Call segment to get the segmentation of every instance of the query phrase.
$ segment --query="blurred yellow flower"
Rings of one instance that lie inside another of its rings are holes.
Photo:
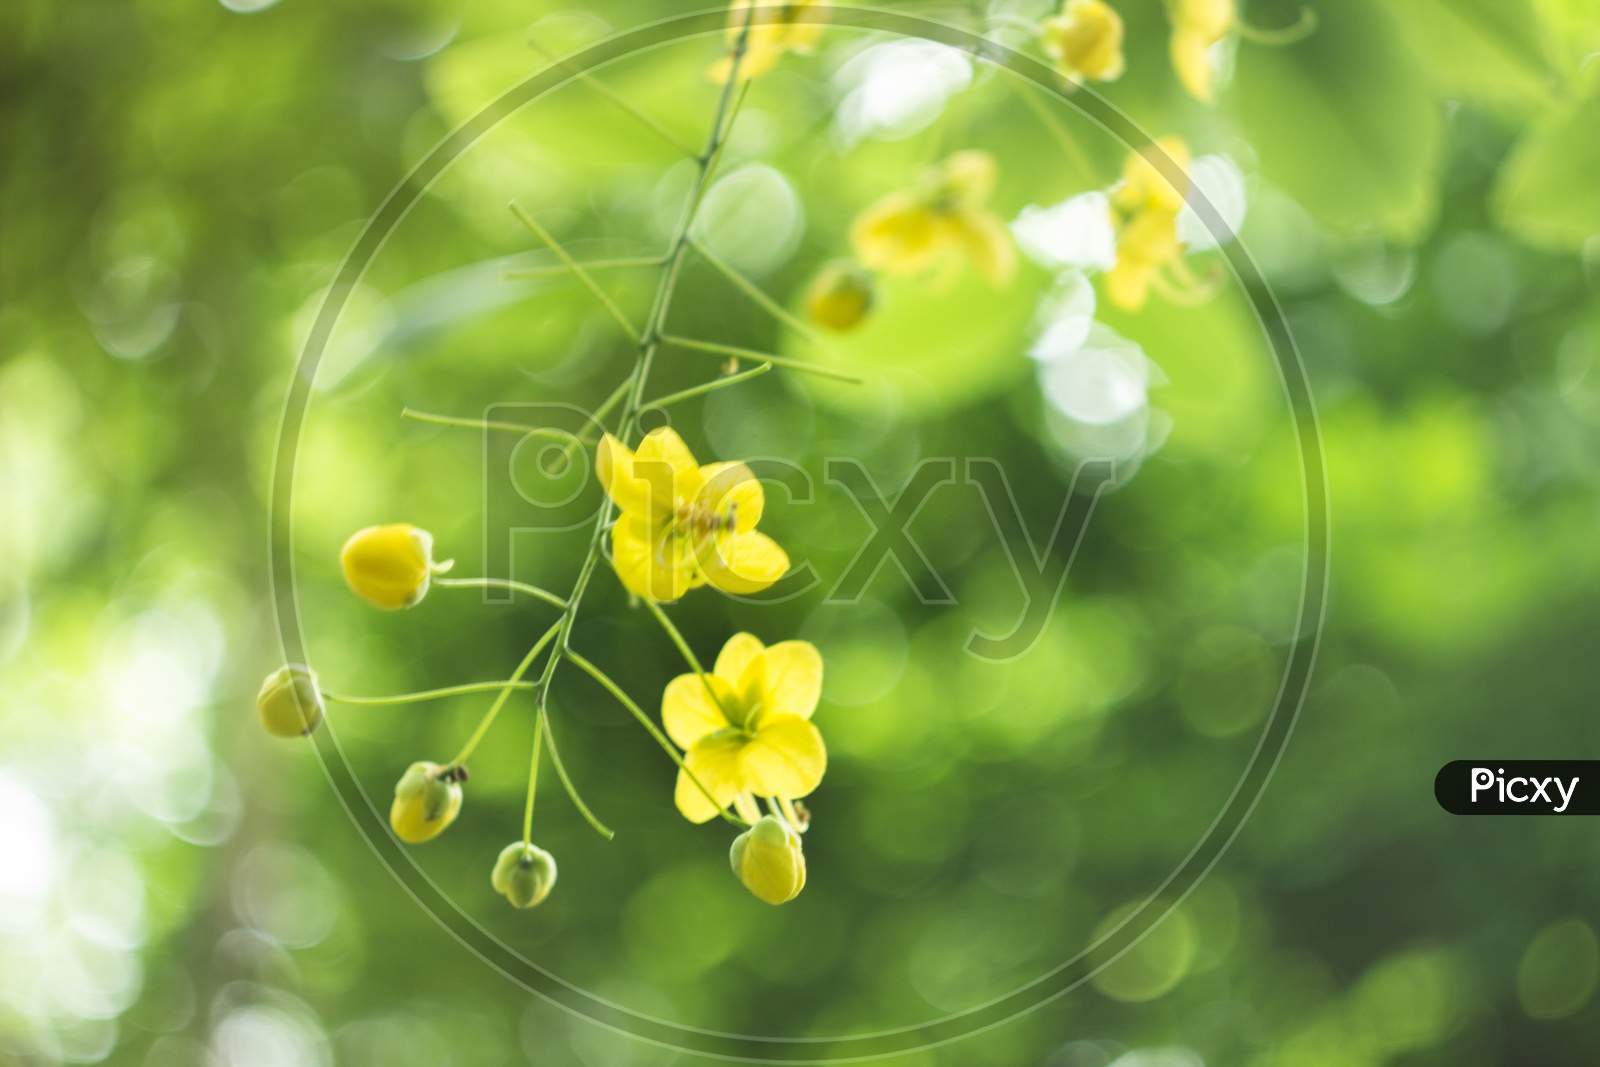
[[[768,647],[747,632],[731,637],[718,656],[713,672],[704,677],[691,673],[674,678],[663,694],[662,717],[668,735],[687,752],[685,763],[695,778],[680,770],[675,791],[676,806],[685,817],[696,823],[704,823],[732,804],[748,822],[757,819],[756,796],[788,801],[810,794],[820,782],[826,769],[826,751],[820,731],[809,721],[820,698],[823,664],[816,647],[807,642],[791,640]],[[698,779],[715,801],[708,800],[693,778]]]
[[[768,904],[779,905],[793,899],[803,889],[806,879],[806,866],[799,835],[786,824],[774,816],[768,814],[735,839],[730,851],[730,862],[737,877],[757,897]]]
[[[729,11],[727,31],[730,52],[708,69],[708,78],[719,84],[726,84],[733,67],[733,51],[748,21],[750,25],[745,53],[739,64],[739,77],[752,80],[771,70],[785,53],[808,54],[822,34],[827,8],[824,0],[794,0],[776,7],[766,3],[752,18],[749,14],[752,0],[735,0]]]
[[[342,548],[340,556],[341,569],[350,588],[365,600],[384,610],[398,610],[415,605],[428,591],[431,575],[449,570],[454,561],[435,563],[431,557],[433,539],[430,532],[408,524],[398,523],[365,528],[352,535]]]
[[[841,333],[858,326],[870,311],[874,300],[874,282],[871,274],[851,261],[843,260],[827,264],[807,289],[804,299],[804,307],[808,318],[827,328]]]
[[[1207,103],[1213,100],[1214,69],[1209,51],[1235,27],[1237,19],[1235,0],[1169,0],[1169,9],[1173,24],[1171,43],[1171,58],[1180,81],[1190,94]]]
[[[1125,65],[1122,47],[1124,28],[1120,15],[1102,0],[1067,0],[1060,14],[1045,19],[1041,25],[1041,38],[1044,51],[1051,58],[1062,75],[1075,83],[1087,80],[1108,81],[1116,79],[1123,73]]]
[[[985,207],[998,178],[994,157],[978,149],[957,152],[925,173],[914,187],[884,197],[857,216],[850,232],[856,257],[868,267],[892,274],[920,274],[939,267],[942,280],[949,280],[965,257],[996,287],[1008,283],[1015,270],[1016,249],[1004,223]]]
[[[663,426],[647,434],[635,453],[609,433],[598,444],[596,464],[601,483],[622,512],[611,531],[614,567],[624,586],[634,594],[659,601],[677,600],[690,589],[708,583],[730,594],[751,594],[769,586],[788,570],[789,558],[775,542],[755,529],[764,509],[764,492],[758,480],[744,463],[717,463],[700,466],[675,431]]]
[[[397,784],[390,812],[390,824],[396,835],[406,843],[420,843],[430,840],[449,826],[459,814],[463,799],[460,782],[464,775],[463,769],[441,766],[432,762],[420,761],[412,764]]]
[[[1187,178],[1178,188],[1159,170],[1145,150],[1131,154],[1125,164],[1122,182],[1113,190],[1110,198],[1116,225],[1116,260],[1106,277],[1107,296],[1117,307],[1132,311],[1143,308],[1150,288],[1164,267],[1180,268],[1183,245],[1178,238],[1177,223],[1187,195]],[[1191,153],[1179,138],[1169,137],[1157,140],[1149,151],[1162,153],[1186,173]]]

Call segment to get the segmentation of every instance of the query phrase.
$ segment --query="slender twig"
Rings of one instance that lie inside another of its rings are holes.
[[[592,663],[577,653],[569,649],[565,656],[607,689],[645,728],[680,769],[720,813],[725,820],[735,825],[746,827],[750,825],[721,808],[713,795],[682,757],[672,742],[631,697],[612,679]]]
[[[572,801],[586,821],[600,834],[608,840],[614,837],[614,833],[600,821],[588,807],[578,793],[570,778],[560,757],[549,722],[547,707],[541,706],[539,710],[539,717],[544,726],[548,748],[553,767]]]
[[[710,250],[701,240],[691,238],[691,246],[709,264],[772,316],[813,343],[821,344],[822,340],[816,331],[785,308],[730,264]]]
[[[1275,29],[1261,28],[1239,19],[1235,24],[1242,37],[1255,43],[1273,46],[1282,46],[1296,43],[1304,39],[1314,32],[1318,24],[1318,14],[1312,7],[1302,7],[1298,20],[1290,25]]]
[[[759,376],[771,370],[774,364],[766,362],[749,370],[715,379],[668,395],[650,402],[648,406],[654,408],[666,407],[676,403],[709,393]]]
[[[662,342],[673,347],[770,363],[776,366],[860,385],[865,380],[860,376],[819,366],[809,362],[742,347],[704,341],[671,335],[661,337]]]
[[[487,732],[515,686],[511,684],[506,684],[460,752],[451,762],[451,766],[460,766],[471,754]],[[532,647],[507,682],[518,683],[540,653],[557,634],[561,624],[557,623],[549,628]]]
[[[1108,184],[1099,167],[1065,126],[1060,119],[1029,86],[1019,86],[1019,95],[1034,113],[1081,172],[1096,186]]]
[[[563,609],[566,607],[566,601],[557,595],[539,587],[512,580],[483,577],[485,578],[433,578],[433,584],[438,586],[459,587],[501,588],[524,593]]]
[[[568,432],[546,427],[536,427],[521,424],[444,415],[420,411],[407,407],[402,410],[402,418],[426,423],[475,429],[512,432],[569,443],[573,435]]]
[[[591,273],[596,271],[631,268],[658,267],[662,265],[662,257],[628,257],[605,260],[582,261],[579,265],[585,270]],[[570,268],[564,264],[539,267],[510,269],[502,273],[502,278],[506,280],[525,280],[559,276],[570,273]]]
[[[644,598],[644,603],[657,622],[670,638],[701,683],[709,698],[728,722],[734,723],[734,718],[711,683],[711,675],[707,673],[681,633],[662,609],[654,600]]]
[[[560,59],[536,40],[530,39],[530,45],[557,65],[573,73],[579,81],[623,110],[686,156],[694,157],[695,150],[657,120],[635,105],[625,97],[590,73],[573,68],[565,61]]]
[[[387,696],[356,696],[336,693],[322,688],[321,694],[325,700],[355,706],[379,706],[415,703],[461,695],[483,692],[494,692],[510,689],[533,689],[536,683],[519,681],[494,681],[490,682],[467,683],[448,687]]]
[[[516,202],[512,201],[508,206],[521,223],[538,237],[591,292],[623,330],[628,337],[637,343],[640,339],[639,333],[621,310],[595,281],[585,268],[573,259],[553,236]]]
[[[524,845],[531,845],[533,814],[544,727],[544,718],[540,716],[535,718],[533,746],[525,806],[523,837]]]

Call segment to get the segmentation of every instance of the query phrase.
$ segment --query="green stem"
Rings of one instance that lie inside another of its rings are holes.
[[[724,719],[731,723],[737,722],[712,685],[709,676],[680,632],[656,602],[648,598],[643,598],[645,604],[658,623],[677,647],[686,662],[699,679],[712,703],[722,712]]]
[[[750,370],[726,376],[670,394],[651,402],[648,406],[654,408],[661,408],[752,379],[770,371],[774,365],[770,362],[766,362]]]
[[[609,840],[614,837],[614,833],[597,818],[581,798],[571,780],[560,757],[553,733],[549,725],[547,707],[541,706],[539,710],[539,719],[544,725],[544,731],[548,738],[548,748],[553,767],[572,801],[586,821],[602,836]]]
[[[779,321],[815,344],[821,344],[822,340],[815,330],[794,315],[723,259],[715,254],[700,241],[691,238],[691,245],[700,256],[763,309]]]
[[[531,845],[531,833],[537,782],[544,728],[544,720],[542,716],[535,718],[534,737],[524,815],[523,838],[524,845]]]
[[[605,270],[662,266],[662,257],[625,257],[616,259],[584,261],[579,265],[589,272]],[[541,267],[506,270],[501,277],[506,280],[528,280],[559,276],[570,273],[570,268],[564,264]]]
[[[490,682],[469,683],[448,687],[388,696],[352,696],[321,690],[321,694],[325,700],[355,706],[377,706],[416,703],[459,695],[515,689],[533,689],[536,683],[517,681],[496,681]]]
[[[554,593],[536,586],[512,580],[489,578],[433,578],[432,583],[437,586],[454,587],[502,588],[524,593],[563,609],[566,607],[566,601]]]
[[[566,657],[607,689],[646,729],[679,768],[694,784],[713,807],[719,807],[715,797],[686,763],[671,740],[662,732],[636,702],[631,699],[616,682],[589,661],[574,651],[568,650]],[[743,827],[748,827],[748,823],[719,808],[720,813],[727,822]]]
[[[515,686],[509,683],[518,683],[540,653],[557,634],[561,624],[557,623],[549,628],[531,648],[520,663],[458,755],[451,762],[450,766],[460,766],[468,759],[490,727]]]
[[[626,335],[637,344],[641,336],[621,310],[595,281],[589,273],[569,255],[556,239],[513,200],[509,206],[514,215],[549,248],[563,263],[591,292],[623,330]]]
[[[1030,87],[1022,86],[1019,91],[1022,98],[1056,140],[1058,144],[1089,181],[1098,188],[1109,184],[1101,171],[1079,142],[1067,129],[1060,119]]]
[[[530,40],[530,45],[557,65],[572,71],[579,81],[623,110],[686,156],[694,156],[694,150],[656,119],[645,112],[615,90],[589,73],[572,68],[536,41]]]
[[[770,363],[776,366],[860,385],[865,379],[859,376],[823,367],[801,360],[793,359],[743,347],[703,341],[671,335],[661,337],[663,344],[673,347]]]
[[[1241,19],[1236,20],[1235,24],[1241,36],[1254,43],[1272,46],[1282,46],[1296,43],[1306,38],[1318,27],[1318,17],[1316,11],[1308,6],[1303,7],[1296,22],[1288,26],[1276,29],[1259,28]]]
[[[536,427],[513,423],[478,419],[473,419],[423,412],[407,407],[402,410],[401,417],[425,423],[485,430],[505,431],[546,438],[565,443],[570,442],[573,435],[568,432],[544,427]]]

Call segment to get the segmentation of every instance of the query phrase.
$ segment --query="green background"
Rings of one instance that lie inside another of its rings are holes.
[[[282,404],[313,314],[367,215],[447,130],[543,64],[530,39],[558,53],[678,10],[670,4],[287,0],[246,12],[209,0],[11,0],[0,12],[0,842],[0,1038],[0,1062],[159,1065],[644,1065],[701,1061],[610,1033],[531,998],[461,949],[405,896],[346,817],[308,745],[265,737],[250,702],[279,655],[267,574],[268,488]],[[1092,984],[982,1037],[898,1058],[906,1064],[1222,1065],[1583,1063],[1598,1045],[1600,839],[1586,819],[1456,819],[1436,808],[1431,779],[1447,760],[1589,755],[1600,576],[1600,243],[1599,11],[1577,0],[1326,0],[1314,35],[1283,48],[1238,41],[1217,107],[1189,100],[1171,75],[1162,5],[1125,0],[1128,73],[1102,91],[1144,128],[1238,160],[1250,182],[1243,242],[1284,307],[1315,389],[1330,481],[1333,557],[1329,619],[1305,711],[1271,788],[1220,865],[1169,921]],[[1291,422],[1247,293],[1229,279],[1205,305],[1101,314],[1161,367],[1172,434],[1097,510],[1049,628],[1028,656],[995,665],[959,653],[970,633],[1008,630],[1024,600],[977,490],[958,483],[933,495],[912,528],[956,603],[922,605],[890,564],[858,603],[824,602],[870,528],[823,471],[828,456],[856,456],[888,492],[928,457],[999,459],[1037,542],[1049,535],[1074,467],[1051,439],[1025,353],[1049,275],[1026,263],[1010,288],[886,283],[875,318],[825,358],[869,374],[867,386],[826,386],[782,371],[674,409],[674,423],[702,460],[765,457],[806,472],[810,500],[773,492],[764,525],[821,584],[779,604],[738,603],[702,589],[671,610],[703,659],[736,630],[816,641],[829,671],[817,722],[830,746],[800,899],[777,910],[751,899],[726,869],[727,825],[689,826],[671,807],[672,766],[622,710],[573,670],[560,675],[552,713],[564,758],[615,840],[594,836],[546,775],[534,835],[560,862],[560,883],[539,910],[514,912],[488,886],[493,858],[518,830],[532,721],[517,697],[475,758],[462,818],[416,861],[475,920],[561,977],[627,1008],[693,1027],[795,1037],[905,1027],[977,1005],[1041,976],[1153,890],[1207,828],[1251,754],[1295,631],[1304,504]],[[530,456],[489,451],[478,433],[401,420],[405,406],[477,418],[493,405],[598,404],[632,362],[628,342],[570,278],[509,284],[502,269],[551,262],[504,208],[515,197],[583,259],[660,249],[689,173],[680,152],[587,87],[575,83],[517,113],[458,161],[398,227],[349,303],[313,388],[296,487],[296,564],[310,659],[331,689],[379,694],[505,676],[552,613],[439,589],[412,611],[385,616],[349,595],[335,562],[345,536],[371,522],[417,522],[471,576],[502,513],[527,517],[517,576],[563,590],[588,536],[547,528],[590,513],[593,486],[563,509],[515,503],[548,492]],[[753,86],[719,176],[730,184],[704,233],[785,305],[847,244],[853,214],[957,147],[994,153],[1002,217],[1107,184],[1126,151],[1064,107],[1051,106],[1088,161],[1073,163],[1006,73],[983,70],[919,133],[847,146],[832,131],[836,71],[872,39],[838,27]],[[332,707],[330,723],[359,780],[380,805],[408,762],[453,754],[488,702],[473,697],[395,708]],[[573,640],[649,709],[681,666],[668,642],[602,571]],[[604,72],[605,82],[697,144],[715,106],[710,38],[645,53]],[[674,333],[806,355],[771,317],[692,257],[671,315]],[[1041,9],[897,4],[1016,43]],[[663,394],[714,375],[715,356],[669,351],[651,382]],[[604,276],[622,309],[642,320],[652,279],[642,270]],[[1297,7],[1263,0],[1242,13],[1263,28],[1294,22]],[[791,212],[739,213],[741,180]]]

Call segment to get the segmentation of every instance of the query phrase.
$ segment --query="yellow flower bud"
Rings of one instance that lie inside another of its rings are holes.
[[[1074,81],[1089,79],[1100,81],[1114,80],[1122,74],[1125,66],[1122,49],[1123,22],[1119,14],[1101,0],[1068,0],[1060,14],[1044,20],[1041,29],[1042,46],[1064,76]]]
[[[341,550],[340,561],[344,576],[351,589],[365,600],[384,610],[398,610],[415,605],[427,592],[432,574],[447,571],[454,561],[435,563],[432,559],[433,536],[427,531],[408,524],[398,523],[365,528],[352,535]]]
[[[847,331],[858,325],[871,310],[874,300],[874,282],[872,274],[846,259],[827,264],[808,288],[804,300],[805,311],[812,320],[825,327],[837,331]]]
[[[534,908],[547,897],[555,883],[557,875],[556,862],[549,852],[535,846],[519,841],[508,846],[500,853],[492,873],[491,882],[495,890],[507,897],[514,906],[520,909]]]
[[[411,765],[397,784],[390,814],[391,827],[401,840],[413,844],[427,841],[438,835],[454,821],[462,805],[463,795],[460,783],[467,775],[462,767],[443,767],[432,762],[420,761]]]
[[[775,816],[768,815],[757,821],[753,827],[735,838],[730,854],[732,868],[743,884],[758,898],[770,904],[778,905],[793,899],[804,887],[806,876],[805,862],[798,834]]]
[[[257,709],[266,730],[275,736],[289,738],[309,735],[316,730],[323,720],[325,708],[315,675],[307,666],[290,663],[267,675],[257,696]]]

